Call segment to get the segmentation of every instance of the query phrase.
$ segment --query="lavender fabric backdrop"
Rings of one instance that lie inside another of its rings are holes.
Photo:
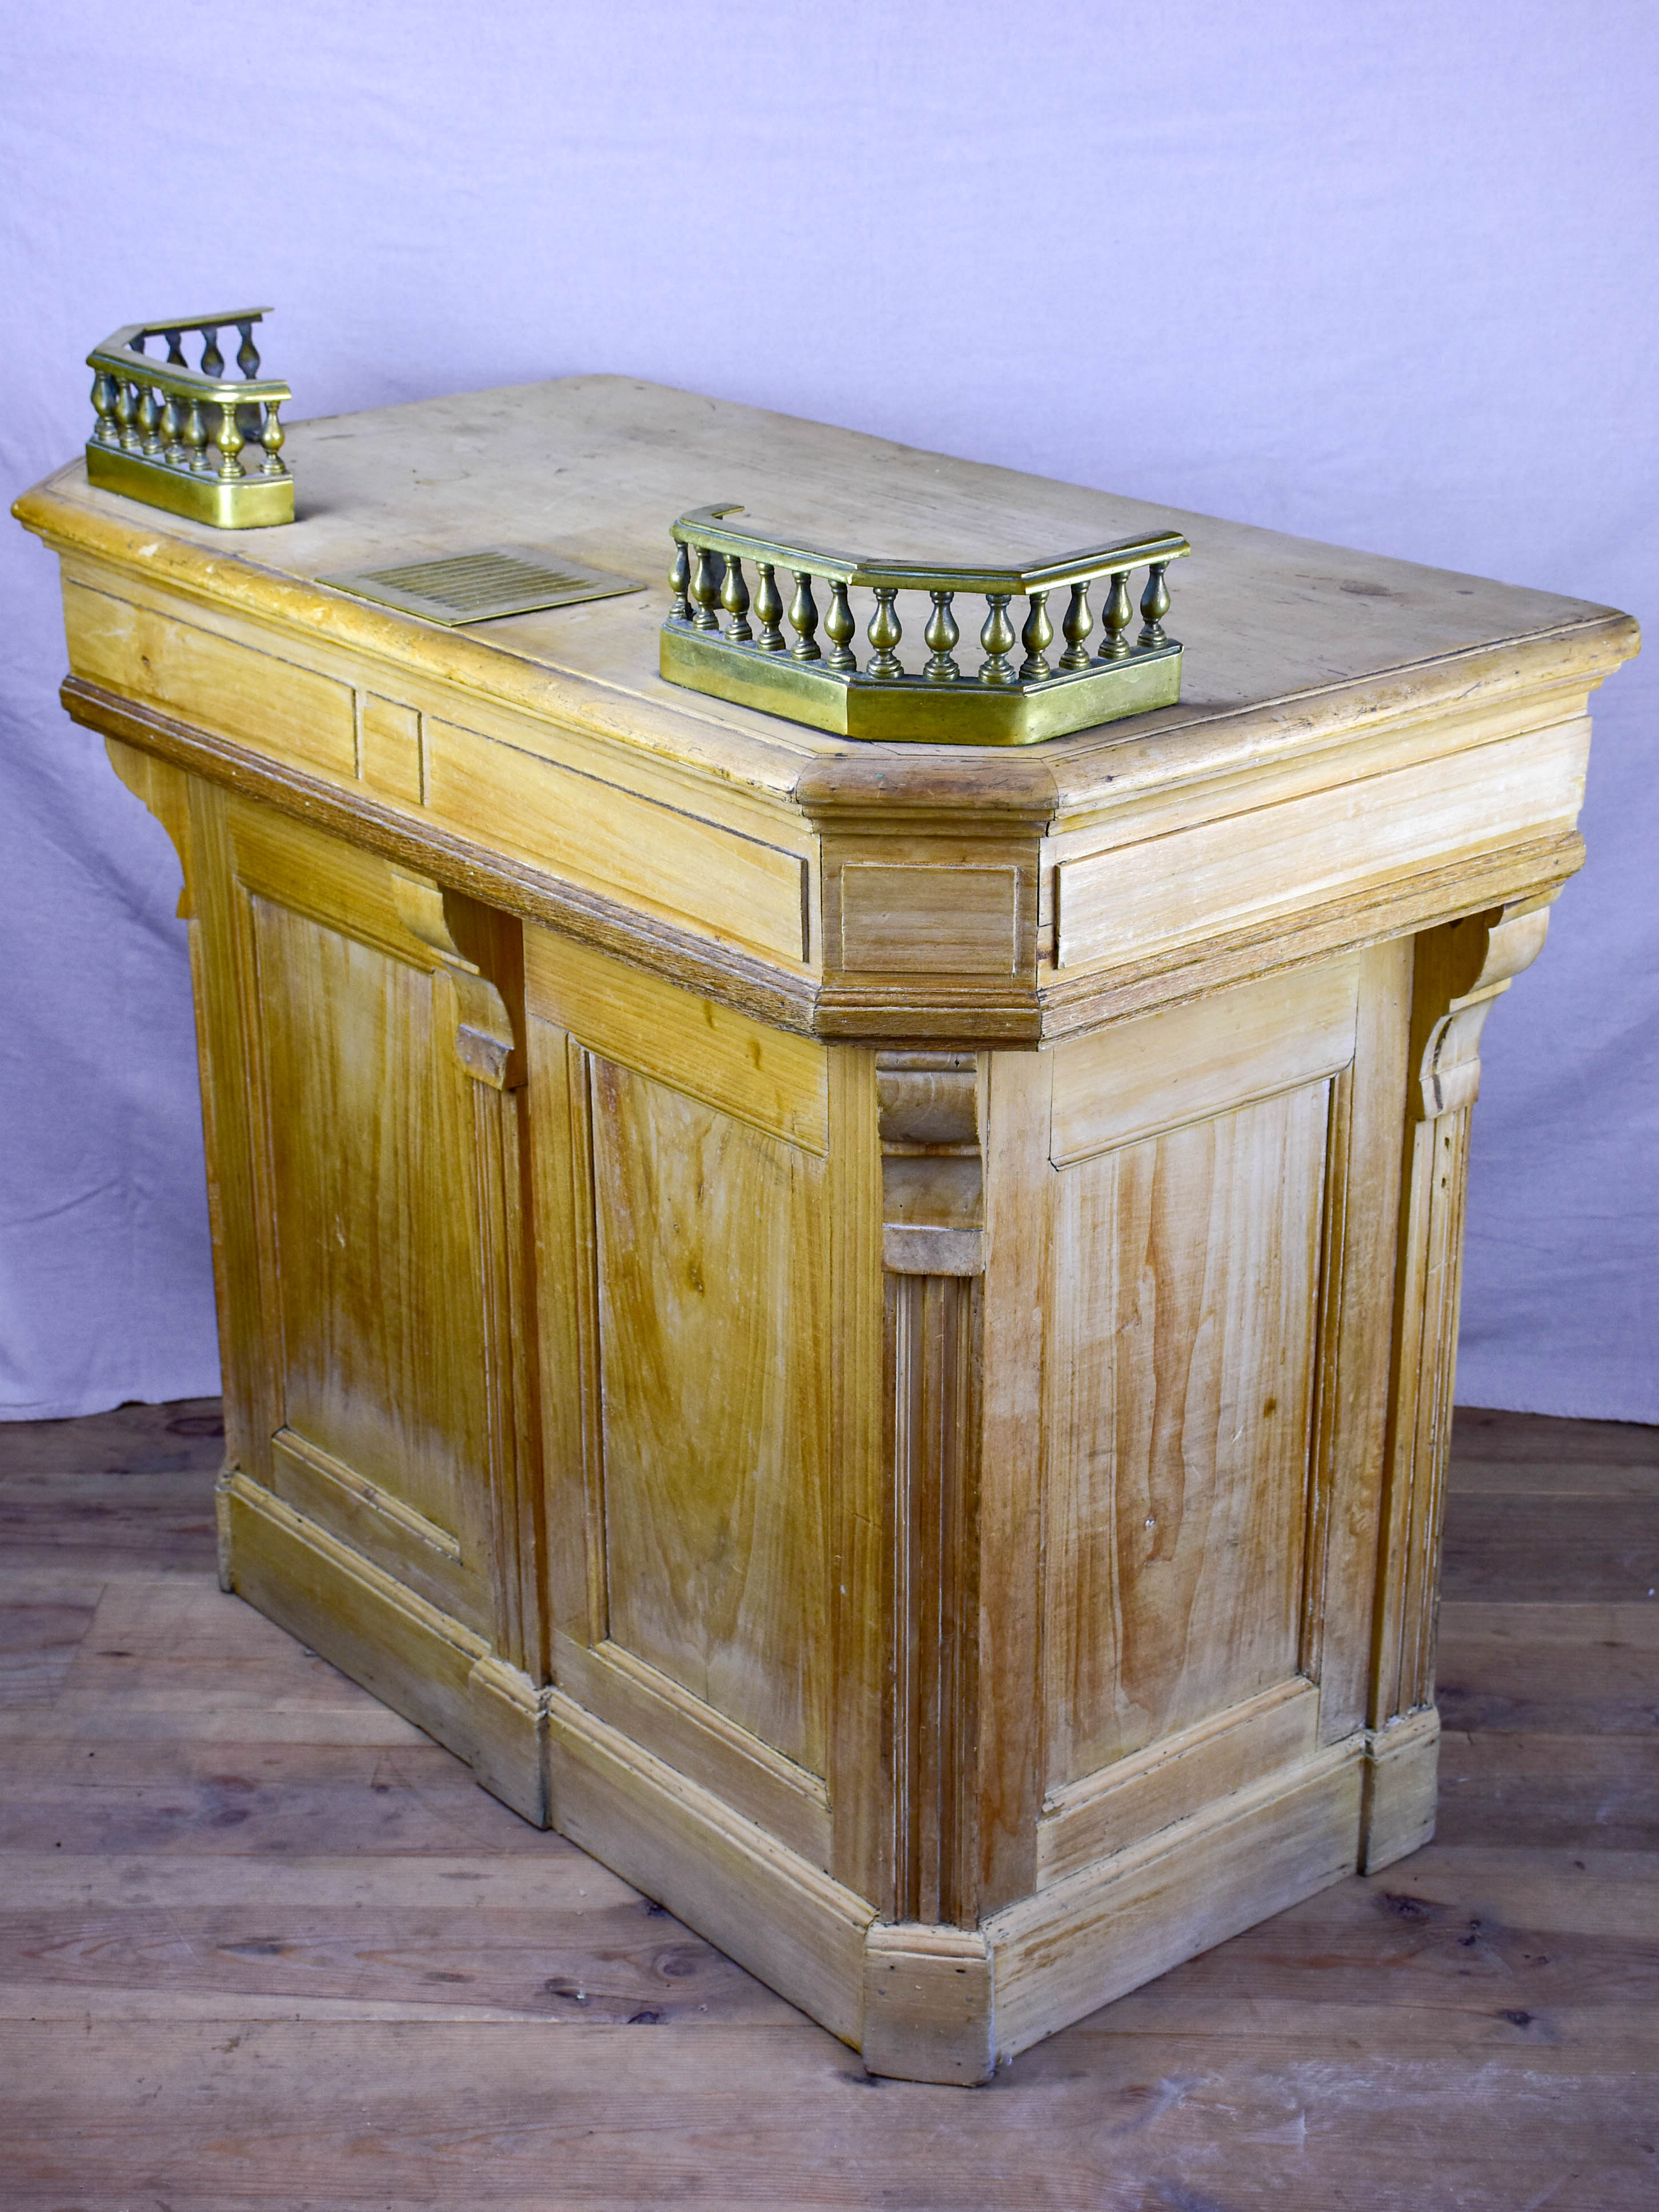
[[[84,351],[123,321],[248,300],[276,302],[266,358],[313,415],[580,371],[618,370],[1192,508],[1615,604],[1645,617],[1658,592],[1659,12],[1646,5],[1397,0],[1389,9],[1191,0],[1127,10],[1060,5],[609,6],[373,0],[253,11],[177,0],[159,17],[102,0],[27,12],[13,0],[0,100],[0,295],[8,307],[0,479],[8,498],[78,451],[88,422]],[[0,981],[0,1414],[25,1419],[215,1389],[217,1372],[185,952],[170,847],[53,697],[64,662],[53,562],[10,524],[0,532],[0,856],[6,923]],[[1474,1152],[1459,1396],[1469,1403],[1659,1421],[1659,910],[1650,720],[1659,669],[1638,661],[1601,694],[1585,826],[1591,860],[1560,902],[1546,956],[1492,1017]]]

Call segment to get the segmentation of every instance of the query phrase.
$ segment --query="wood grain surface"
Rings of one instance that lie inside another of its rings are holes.
[[[216,1403],[203,1401],[0,1430],[0,2193],[8,2212],[301,2212],[441,2207],[611,2212],[673,2203],[1119,2212],[1637,2212],[1659,2196],[1659,1605],[1653,1587],[1659,1431],[1463,1411],[1455,1435],[1439,1644],[1444,1741],[1438,1840],[1378,1877],[1350,1879],[1176,1970],[1022,2056],[979,2093],[868,2079],[853,2054],[559,1837],[536,1831],[485,1795],[459,1763],[214,1583],[211,1484],[222,1450]]]
[[[1060,1176],[1060,1279],[1076,1288],[1059,1314],[1057,1468],[1049,1575],[1058,1596],[1052,1624],[1050,1787],[1060,1786],[1296,1674],[1328,1085],[1316,1083],[1080,1164]]]
[[[609,1626],[611,1638],[810,1771],[824,1771],[824,1686],[815,1665],[827,1608],[821,1400],[824,1171],[821,1159],[613,1063],[594,1058],[592,1078]]]

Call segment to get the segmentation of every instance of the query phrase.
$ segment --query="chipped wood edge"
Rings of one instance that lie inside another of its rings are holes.
[[[1432,1839],[1437,1820],[1438,1754],[1441,1730],[1438,1711],[1431,1706],[1367,1734],[1358,1871],[1371,1874],[1414,1852]]]

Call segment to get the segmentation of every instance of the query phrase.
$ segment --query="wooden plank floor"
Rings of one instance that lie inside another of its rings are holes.
[[[533,2212],[697,2205],[1233,2212],[1620,2212],[1659,2203],[1659,1429],[1460,1413],[1447,1550],[1440,1834],[1431,1847],[1376,1879],[1351,1881],[1177,1971],[1029,2053],[978,2092],[866,2081],[854,2056],[571,1845],[533,1831],[479,1790],[459,1763],[215,1584],[210,1485],[220,1450],[215,1405],[203,1402],[0,1430],[0,2202],[9,2212],[402,2212],[416,2205]]]

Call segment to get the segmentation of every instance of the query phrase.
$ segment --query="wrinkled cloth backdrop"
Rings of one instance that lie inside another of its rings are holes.
[[[7,500],[78,451],[90,422],[84,352],[124,321],[248,301],[276,303],[265,355],[306,416],[580,371],[618,370],[1182,507],[1616,605],[1646,618],[1659,595],[1659,13],[1648,5],[1407,0],[1388,9],[1193,0],[1134,10],[845,1],[835,9],[399,0],[231,9],[181,0],[156,17],[102,0],[39,10],[11,0],[0,106],[0,295],[8,305],[0,478]],[[0,1413],[27,1419],[213,1390],[217,1373],[185,947],[168,843],[54,700],[64,660],[53,561],[9,522],[0,532],[0,851],[6,933],[0,972]],[[1659,666],[1638,660],[1601,694],[1588,805],[1589,866],[1560,900],[1546,955],[1490,1019],[1474,1148],[1459,1397],[1472,1404],[1659,1421],[1658,809],[1649,732]]]

